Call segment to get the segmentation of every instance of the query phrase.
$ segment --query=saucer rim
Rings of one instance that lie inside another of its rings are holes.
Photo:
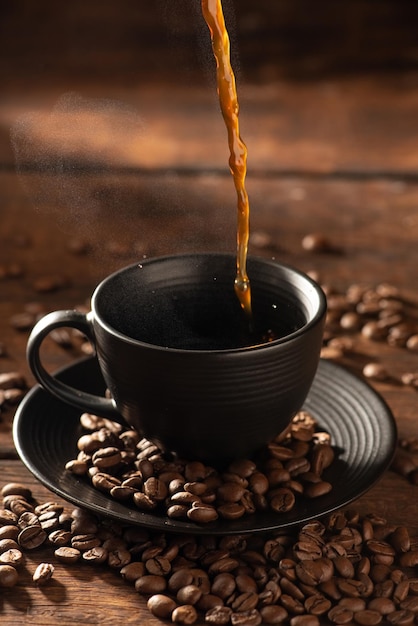
[[[368,441],[367,446],[376,456],[376,466],[364,476],[358,488],[353,487],[347,492],[338,489],[338,485],[334,484],[331,493],[323,496],[321,502],[311,500],[302,502],[288,514],[255,513],[234,521],[222,520],[202,526],[184,520],[174,520],[160,514],[144,513],[114,500],[109,496],[100,492],[89,483],[65,470],[65,464],[69,459],[62,460],[61,476],[65,473],[64,482],[56,473],[60,468],[47,472],[41,468],[49,459],[40,461],[33,453],[35,444],[30,442],[24,432],[26,422],[31,423],[41,442],[48,447],[45,436],[42,437],[42,426],[35,427],[37,420],[33,419],[32,412],[36,415],[37,404],[44,402],[51,412],[54,406],[61,408],[61,412],[71,417],[73,425],[70,439],[74,442],[74,457],[76,452],[77,430],[81,411],[67,405],[52,396],[39,385],[35,385],[24,398],[17,409],[13,424],[13,438],[18,455],[28,470],[49,490],[76,506],[82,507],[99,516],[110,518],[120,523],[135,525],[153,530],[183,533],[221,535],[278,531],[290,528],[331,513],[351,503],[365,493],[379,480],[390,465],[396,449],[397,439],[397,425],[391,410],[387,403],[371,385],[342,366],[329,360],[321,359],[315,379],[304,406],[308,411],[314,409],[321,393],[330,394],[330,383],[323,390],[317,381],[322,378],[335,385],[344,381],[344,392],[357,391],[357,395],[350,394],[353,404],[369,401],[363,408],[376,418],[379,413],[379,423],[382,427],[382,436],[384,445],[380,444],[377,451],[373,441]],[[87,356],[59,369],[54,375],[64,379],[80,376],[83,368],[91,368],[98,380],[88,380],[88,386],[103,384],[96,359]],[[344,393],[332,399],[344,411]],[[353,412],[359,420],[358,426],[367,426],[361,413]],[[91,496],[90,500],[76,495],[80,488]],[[349,462],[344,462],[348,469],[355,469],[356,456]],[[70,481],[72,489],[65,485]],[[359,467],[360,459],[356,459]],[[332,436],[340,433],[336,431]]]

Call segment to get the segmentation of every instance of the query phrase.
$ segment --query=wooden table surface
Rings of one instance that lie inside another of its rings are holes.
[[[155,15],[125,0],[117,14],[97,3],[74,3],[74,12],[58,15],[55,3],[42,0],[35,9],[20,1],[4,12],[1,64],[0,129],[0,373],[20,372],[30,388],[34,383],[24,356],[31,320],[25,321],[34,306],[44,312],[87,304],[95,284],[110,272],[146,256],[186,251],[235,250],[235,197],[227,165],[226,135],[217,105],[209,49],[196,11],[175,16],[165,3],[156,3]],[[346,20],[325,8],[311,25],[303,11],[297,17],[286,2],[277,3],[276,13],[263,1],[256,10],[244,1],[235,15],[234,43],[242,50],[240,70],[241,131],[249,150],[248,188],[251,204],[251,253],[274,258],[315,274],[323,285],[343,294],[353,282],[374,286],[390,282],[412,303],[413,314],[418,318],[418,70],[415,39],[411,36],[412,3],[385,2],[379,20],[370,27],[373,52],[364,37],[373,14],[371,1],[346,11]],[[39,589],[30,580],[35,565],[53,558],[48,547],[28,553],[17,587],[0,593],[0,622],[6,624],[160,624],[147,612],[145,600],[108,567],[57,565],[52,583]],[[370,382],[392,409],[400,439],[418,438],[418,389],[400,382],[403,373],[418,372],[418,352],[352,334],[355,349],[341,360],[344,366],[361,377],[366,362],[379,362],[388,372],[387,380]],[[381,480],[354,504],[360,511],[380,514],[393,524],[404,524],[418,537],[418,486],[388,468]],[[0,482],[23,481],[41,502],[55,497],[31,475],[17,456],[11,432],[15,406],[2,406],[0,417]],[[72,362],[81,354],[47,341],[43,358],[53,371]],[[328,240],[335,251],[306,250],[303,237],[316,232]],[[341,47],[336,49],[335,32],[341,34]]]

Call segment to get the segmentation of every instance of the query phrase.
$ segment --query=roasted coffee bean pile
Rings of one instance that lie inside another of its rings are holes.
[[[271,511],[282,513],[292,509],[298,497],[313,498],[319,497],[331,491],[332,484],[323,478],[323,473],[331,464],[335,457],[329,434],[318,430],[317,424],[313,417],[305,411],[300,411],[287,430],[271,442],[256,460],[236,460],[223,470],[218,470],[197,461],[167,460],[156,445],[145,439],[141,439],[136,431],[123,429],[120,425],[87,413],[81,415],[81,424],[87,432],[78,439],[79,456],[66,464],[66,468],[79,476],[86,476],[96,488],[107,493],[115,499],[134,505],[140,510],[166,514],[169,518],[184,519],[200,524],[210,523],[218,519],[234,520],[257,511]]]
[[[325,345],[323,356],[329,356],[333,358],[341,358],[348,352],[353,351],[354,346],[353,337],[358,332],[364,339],[372,341],[385,342],[392,347],[404,349],[414,352],[418,352],[418,310],[417,303],[407,300],[396,287],[390,284],[383,283],[374,287],[364,286],[357,284],[350,285],[345,293],[337,292],[332,286],[322,285],[327,296],[328,310],[326,328],[324,337]],[[369,364],[364,373],[367,377],[379,380],[389,380],[389,376],[379,364]],[[401,377],[400,382],[407,385],[417,386],[418,374],[405,372]]]
[[[110,567],[147,599],[147,606],[154,616],[181,624],[194,624],[199,618],[209,624],[251,626],[262,624],[281,624],[293,626],[317,626],[321,624],[357,624],[367,626],[390,624],[414,625],[418,610],[418,579],[414,574],[418,565],[418,540],[412,540],[406,527],[392,525],[382,518],[371,514],[362,516],[356,511],[335,512],[322,521],[313,520],[296,529],[266,535],[258,534],[219,536],[159,533],[135,526],[123,526],[109,520],[101,520],[81,509],[68,510],[54,501],[35,502],[29,489],[19,483],[9,483],[2,487],[3,507],[0,511],[0,587],[9,588],[19,584],[19,570],[25,566],[25,554],[50,547],[50,560],[40,562],[33,572],[33,585],[45,585],[59,570],[60,564],[82,563]]]

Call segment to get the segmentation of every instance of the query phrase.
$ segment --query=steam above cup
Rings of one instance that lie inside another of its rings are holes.
[[[249,257],[247,268],[251,283],[253,316],[249,321],[241,308],[234,291],[236,257],[226,254],[189,254],[148,259],[118,271],[103,280],[94,291],[88,315],[73,310],[53,312],[42,318],[34,327],[28,341],[27,356],[31,370],[41,385],[54,396],[78,409],[105,417],[134,428],[165,451],[190,460],[198,459],[217,466],[236,458],[250,457],[286,428],[303,404],[315,376],[319,360],[326,310],[325,296],[319,286],[307,276],[297,270],[271,260]],[[98,397],[72,388],[48,373],[41,363],[41,345],[44,338],[57,327],[74,327],[86,335],[95,348],[100,368],[111,398]]]

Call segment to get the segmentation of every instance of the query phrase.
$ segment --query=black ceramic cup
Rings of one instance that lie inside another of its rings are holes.
[[[234,458],[250,457],[284,429],[302,406],[315,375],[319,361],[326,310],[325,296],[317,284],[301,272],[271,260],[249,257],[247,266],[252,296],[252,317],[250,321],[241,308],[234,290],[236,258],[226,254],[190,254],[149,259],[120,270],[103,280],[94,291],[88,315],[73,310],[52,312],[36,323],[28,341],[27,354],[30,367],[40,384],[53,395],[81,410],[99,415],[133,427],[166,451],[191,460],[198,459],[217,465]],[[74,327],[83,332],[94,345],[102,374],[112,398],[99,397],[71,388],[48,373],[41,363],[40,349],[43,339],[56,327]]]

